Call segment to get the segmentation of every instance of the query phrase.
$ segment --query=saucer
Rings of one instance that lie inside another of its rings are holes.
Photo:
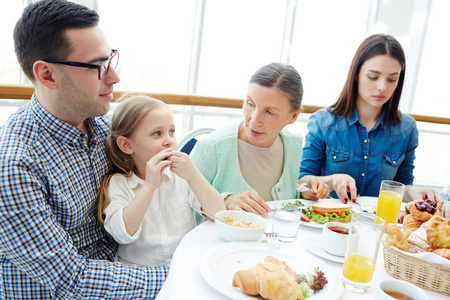
[[[315,255],[328,260],[339,263],[343,263],[344,261],[344,257],[342,256],[336,256],[329,253],[324,250],[321,245],[321,237],[317,237],[312,239],[306,244],[306,247],[309,251]]]

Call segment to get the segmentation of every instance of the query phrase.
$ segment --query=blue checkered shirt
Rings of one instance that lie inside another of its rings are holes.
[[[29,299],[48,299],[53,298],[76,299],[122,299],[126,298],[143,299],[154,297],[160,289],[167,275],[168,269],[164,267],[156,267],[146,268],[112,262],[117,248],[116,244],[95,219],[95,197],[102,177],[110,167],[105,151],[104,139],[109,133],[109,116],[89,119],[85,120],[90,132],[88,145],[86,134],[56,118],[43,109],[33,94],[31,101],[14,113],[0,131],[0,298]]]

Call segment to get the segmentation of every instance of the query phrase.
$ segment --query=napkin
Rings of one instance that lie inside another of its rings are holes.
[[[441,265],[445,267],[450,268],[450,260],[447,259],[441,256],[431,252],[414,253],[406,252],[397,248],[398,247],[390,246],[392,248],[396,248],[394,249],[406,255],[432,263]]]

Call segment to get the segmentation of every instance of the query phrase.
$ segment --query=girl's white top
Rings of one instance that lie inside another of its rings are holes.
[[[109,183],[108,192],[111,202],[105,210],[105,228],[120,245],[116,257],[116,261],[144,266],[169,266],[174,252],[184,235],[196,226],[194,211],[188,205],[192,204],[195,208],[200,208],[200,203],[185,180],[171,172],[168,167],[162,172],[160,186],[156,189],[150,204],[138,230],[132,236],[127,233],[123,219],[123,209],[134,199],[135,195],[143,185],[144,181],[134,174],[130,178],[117,174],[112,177]]]

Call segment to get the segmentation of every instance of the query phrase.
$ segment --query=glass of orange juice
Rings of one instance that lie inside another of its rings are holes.
[[[364,293],[370,290],[381,238],[385,223],[384,220],[372,214],[364,213],[354,213],[352,217],[350,225],[349,237],[344,261],[342,281],[345,288],[353,292]]]
[[[383,180],[380,187],[379,198],[377,206],[377,216],[381,218],[385,221],[385,224],[392,223],[397,223],[398,217],[400,210],[404,192],[405,188],[404,184],[395,181],[387,180]]]

